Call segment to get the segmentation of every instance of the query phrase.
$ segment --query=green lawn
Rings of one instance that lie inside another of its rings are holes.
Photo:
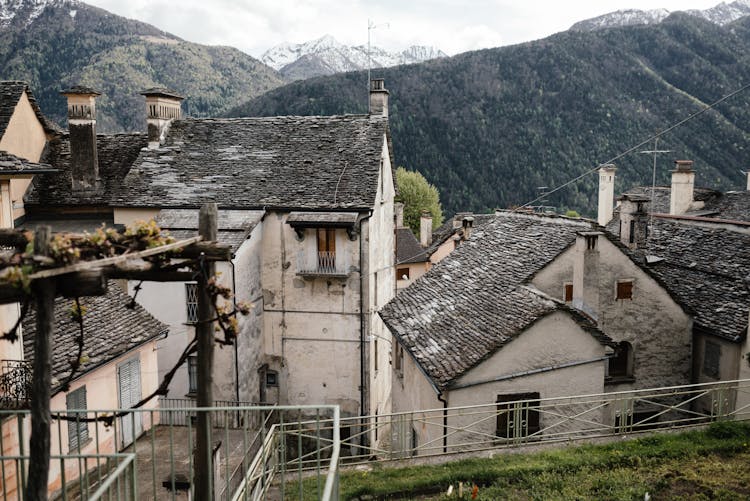
[[[456,499],[458,482],[465,483],[463,499],[471,499],[471,486],[478,485],[477,500],[515,499],[528,500],[582,499],[613,500],[643,499],[648,492],[652,499],[733,500],[750,498],[750,423],[713,423],[706,431],[657,435],[605,445],[586,445],[530,454],[502,454],[490,459],[472,459],[452,462],[441,465],[390,469],[374,462],[372,472],[343,472],[340,477],[341,499]],[[316,482],[304,481],[306,499],[317,499]],[[453,496],[448,498],[445,494],[451,484],[454,488]],[[297,493],[298,485],[289,485],[290,492]]]

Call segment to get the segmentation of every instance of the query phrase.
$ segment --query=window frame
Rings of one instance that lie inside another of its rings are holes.
[[[187,324],[197,324],[199,319],[198,316],[198,286],[197,282],[185,282],[185,296],[186,318]]]
[[[606,380],[608,383],[631,382],[635,380],[634,375],[634,352],[633,345],[627,341],[622,341],[617,344],[615,355],[608,359]],[[613,366],[617,369],[613,372]]]
[[[198,386],[198,372],[197,355],[188,355],[186,363],[187,363],[188,381],[188,394],[193,395],[197,394]]]
[[[497,411],[495,435],[500,439],[510,439],[527,437],[541,431],[541,415],[539,410],[541,397],[539,392],[521,392],[523,393],[502,394],[498,394],[496,398],[496,407]],[[526,425],[518,434],[512,420],[519,411]],[[510,402],[516,402],[511,407]]]
[[[397,280],[410,280],[410,268],[408,267],[400,267],[402,268],[397,268],[396,274],[397,278]]]
[[[68,443],[69,451],[79,451],[90,439],[88,426],[88,422],[75,419],[68,422]],[[66,398],[66,410],[83,410],[87,409],[87,397],[86,386],[83,385],[67,393]],[[79,418],[81,414],[76,412],[75,414],[69,414],[70,417]]]
[[[563,299],[565,303],[569,303],[573,301],[573,297],[574,291],[572,282],[565,282],[563,285]]]
[[[721,369],[721,344],[713,340],[706,338],[704,342],[703,356],[701,372],[703,375],[714,379],[720,379]],[[709,358],[709,347],[711,347],[711,355]]]
[[[634,289],[635,284],[633,279],[617,279],[615,286],[615,300],[632,300],[634,295]]]

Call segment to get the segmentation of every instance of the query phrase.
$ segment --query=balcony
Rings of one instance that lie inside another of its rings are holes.
[[[299,252],[297,262],[297,275],[311,277],[323,277],[346,278],[350,273],[348,260],[345,254],[332,251],[319,251],[317,252]]]
[[[26,362],[17,360],[0,360],[0,409],[25,409],[29,407],[29,400],[31,395],[32,375],[32,371],[30,366]]]

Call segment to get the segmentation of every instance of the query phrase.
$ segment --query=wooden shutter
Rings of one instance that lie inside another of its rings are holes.
[[[88,423],[84,421],[68,421],[68,439],[70,451],[78,450],[83,443],[88,439]],[[86,394],[86,387],[83,386],[67,394],[66,399],[66,408],[69,410],[82,410],[87,409]],[[69,416],[73,418],[79,417],[84,419],[86,415],[82,413],[74,413]]]

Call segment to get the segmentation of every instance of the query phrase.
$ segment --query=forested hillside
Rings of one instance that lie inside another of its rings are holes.
[[[658,25],[621,27],[592,32],[563,32],[543,40],[513,46],[472,52],[429,62],[374,71],[373,77],[383,77],[391,94],[390,114],[396,163],[421,172],[441,191],[441,201],[448,214],[460,210],[486,210],[525,203],[535,197],[538,186],[554,187],[605,161],[750,81],[750,17],[722,27],[686,14],[674,14]],[[750,91],[742,93],[665,136],[658,147],[674,152],[659,158],[659,180],[666,183],[674,158],[694,159],[698,185],[727,189],[744,187],[743,171],[750,165]],[[361,71],[302,81],[278,88],[231,111],[231,116],[253,115],[365,113],[366,109],[366,74]],[[558,209],[573,208],[590,215],[594,213],[597,176],[593,175],[549,198]],[[651,158],[635,152],[618,161],[618,191],[651,180]]]
[[[139,92],[145,88],[160,86],[172,88],[187,97],[182,109],[192,116],[215,115],[282,83],[280,75],[257,60],[234,48],[208,46],[187,42],[147,24],[114,15],[104,10],[71,0],[18,0],[3,3],[3,19],[12,18],[0,24],[0,80],[23,80],[29,82],[44,112],[58,122],[65,125],[65,99],[58,94],[64,88],[77,84],[93,87],[103,93],[98,102],[99,131],[141,130],[145,128],[145,106]]]

